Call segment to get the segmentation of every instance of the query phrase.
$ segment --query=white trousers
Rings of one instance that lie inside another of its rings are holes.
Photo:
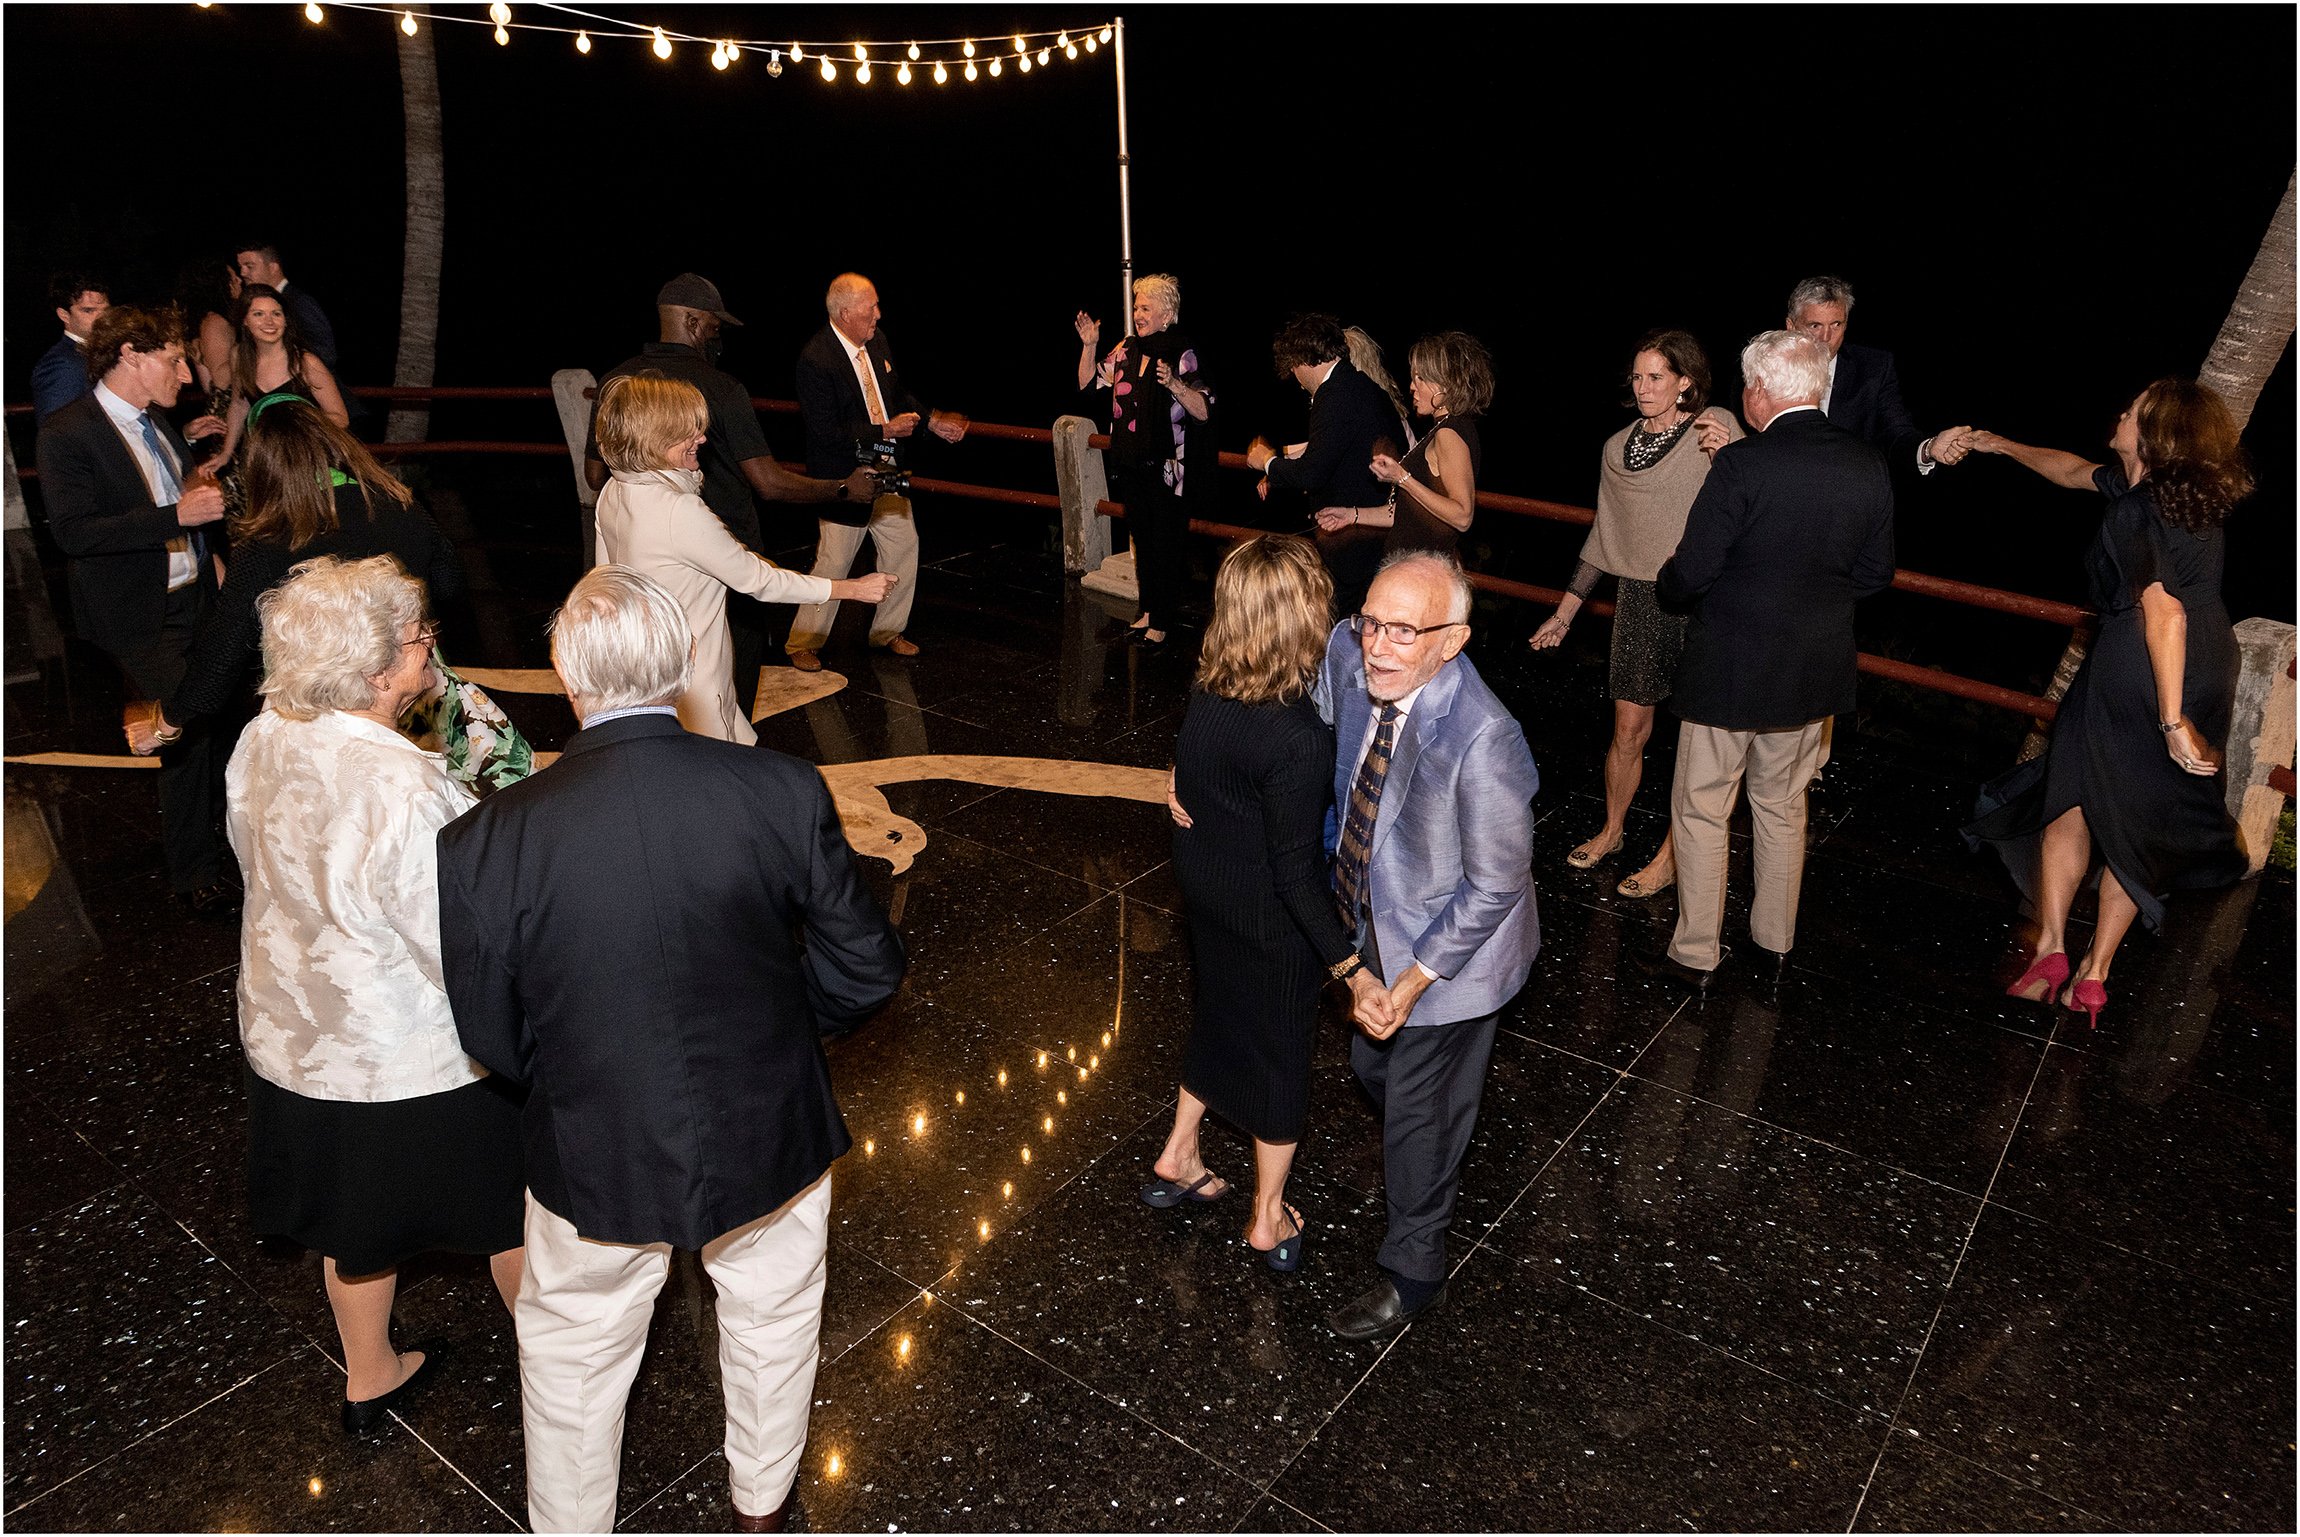
[[[1793,949],[1805,851],[1807,789],[1824,760],[1826,719],[1780,731],[1738,731],[1681,722],[1672,799],[1672,832],[1677,870],[1678,918],[1668,954],[1683,965],[1708,972],[1720,965],[1729,844],[1728,819],[1745,783],[1750,809],[1754,890],[1749,922],[1752,940],[1762,948],[1782,955]]]
[[[881,646],[904,634],[914,601],[918,579],[919,543],[911,502],[900,496],[884,496],[876,499],[867,529],[818,519],[819,543],[812,575],[835,581],[848,577],[866,531],[874,543],[877,569],[894,577],[892,589],[876,608],[870,630],[870,643]],[[838,599],[801,607],[795,616],[786,650],[820,650],[829,638],[840,606]]]
[[[519,1347],[530,1525],[535,1532],[608,1532],[615,1522],[625,1409],[644,1351],[654,1300],[668,1276],[669,1244],[626,1245],[588,1240],[529,1194],[525,1222],[526,1263],[515,1310]],[[782,1505],[797,1477],[818,1360],[832,1182],[827,1174],[773,1213],[720,1236],[700,1252],[717,1292],[716,1314],[727,1421],[725,1448],[734,1506],[747,1515],[765,1515]]]

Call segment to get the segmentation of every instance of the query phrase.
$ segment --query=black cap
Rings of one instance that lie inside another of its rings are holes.
[[[725,325],[740,326],[744,323],[725,310],[722,297],[716,285],[699,275],[690,272],[680,274],[664,285],[657,297],[657,306],[677,306],[710,312]]]

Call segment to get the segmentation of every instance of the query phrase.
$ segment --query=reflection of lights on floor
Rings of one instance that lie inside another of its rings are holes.
[[[897,1345],[897,1354],[899,1358],[907,1361],[912,1351],[913,1342],[910,1336],[906,1335],[901,1337]]]
[[[1025,1164],[1029,1164],[1032,1159],[1032,1152],[1029,1146],[1025,1145],[1020,1149],[1020,1160]]]
[[[1037,1066],[1042,1070],[1046,1068],[1048,1064],[1048,1054],[1042,1050],[1037,1057]]]
[[[323,1480],[315,1476],[310,1479],[308,1485],[309,1494],[315,1497],[320,1496],[324,1490]]]
[[[1054,1124],[1052,1117],[1050,1116],[1044,1119],[1042,1123],[1042,1128],[1044,1132],[1051,1134],[1053,1130]]]
[[[914,1133],[922,1134],[926,1128],[927,1122],[926,1118],[923,1114],[917,1114],[912,1122]]]
[[[1011,1181],[1002,1182],[1002,1199],[1011,1199],[1013,1194],[1013,1186]]]
[[[7,797],[5,812],[4,902],[6,918],[11,919],[31,904],[45,887],[55,867],[54,847],[44,818],[36,801],[12,794]]]
[[[1008,1075],[1005,1069],[1001,1069],[997,1075],[997,1082],[1000,1087],[1006,1086],[1008,1081]]]
[[[1067,1052],[1067,1061],[1075,1062],[1077,1058],[1077,1050],[1075,1046],[1071,1046]]]
[[[962,1106],[965,1104],[966,1096],[964,1090],[958,1090],[955,1094],[955,1103]]]
[[[863,1147],[866,1157],[870,1157],[875,1155],[875,1139],[866,1139]]]
[[[833,1452],[828,1455],[825,1465],[825,1476],[834,1479],[840,1477],[845,1467],[840,1453]]]
[[[990,1237],[991,1227],[987,1220],[983,1220],[978,1223],[978,1234],[981,1239],[986,1240]]]
[[[1067,1106],[1067,1090],[1060,1090],[1057,1094],[1057,1100],[1059,1105]]]

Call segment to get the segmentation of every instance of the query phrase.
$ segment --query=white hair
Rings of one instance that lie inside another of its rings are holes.
[[[1178,280],[1170,274],[1152,273],[1136,279],[1132,286],[1136,298],[1148,298],[1154,305],[1163,310],[1170,320],[1178,319],[1181,307],[1181,292]]]
[[[875,285],[866,277],[858,273],[848,272],[836,276],[828,287],[825,300],[827,315],[834,320],[851,307],[867,292],[875,292]]]
[[[674,702],[688,687],[692,668],[693,635],[683,610],[665,587],[630,567],[608,563],[594,568],[576,583],[550,623],[551,657],[572,698],[581,699],[593,713]]]
[[[392,671],[402,647],[401,630],[424,617],[425,589],[390,555],[351,561],[322,556],[296,565],[285,582],[257,598],[265,676],[260,687],[273,711],[291,720],[309,720],[332,711],[368,709],[375,703],[376,689],[369,679]]]
[[[1451,587],[1447,623],[1466,623],[1470,620],[1474,598],[1474,588],[1467,573],[1455,556],[1428,549],[1408,549],[1393,553],[1384,558],[1377,569],[1376,576],[1407,564],[1424,563],[1435,568],[1435,574]]]
[[[1826,348],[1813,339],[1785,330],[1771,330],[1754,337],[1741,351],[1740,362],[1744,383],[1755,385],[1778,403],[1818,403],[1828,389],[1830,356]]]
[[[1800,311],[1810,306],[1824,304],[1837,304],[1844,307],[1848,320],[1855,301],[1853,287],[1845,280],[1832,274],[1805,278],[1794,286],[1788,298],[1787,316],[1792,322]]]

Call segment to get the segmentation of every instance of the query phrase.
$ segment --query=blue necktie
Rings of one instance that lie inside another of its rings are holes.
[[[145,444],[155,466],[160,484],[159,506],[171,505],[181,500],[182,488],[171,453],[167,450],[152,418],[148,413],[141,413],[138,418]],[[204,566],[207,560],[206,542],[202,530],[195,528],[187,531],[196,569]]]

